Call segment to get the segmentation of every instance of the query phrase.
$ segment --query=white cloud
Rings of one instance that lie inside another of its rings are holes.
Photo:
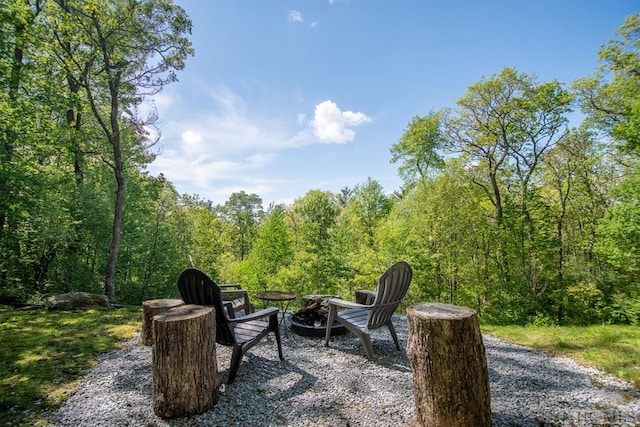
[[[292,120],[287,126],[277,117],[251,111],[241,97],[224,86],[211,87],[204,85],[199,90],[200,101],[207,105],[203,112],[181,115],[182,111],[189,109],[187,105],[173,105],[161,112],[163,117],[173,117],[171,121],[161,123],[162,137],[161,145],[156,147],[162,151],[148,168],[150,173],[156,175],[162,172],[178,189],[187,188],[190,194],[197,194],[216,203],[223,203],[233,192],[243,190],[264,197],[283,187],[283,183],[265,178],[273,175],[272,164],[279,157],[278,152],[301,142],[292,139],[297,125]]]
[[[342,112],[334,102],[327,100],[315,106],[314,120],[310,124],[312,129],[321,142],[332,143],[344,143],[352,141],[355,136],[355,132],[349,128],[371,121],[371,118],[362,113],[349,111]]]
[[[259,195],[267,199],[278,199],[278,193],[296,186],[310,186],[305,182],[293,182],[290,177],[283,178],[289,172],[281,169],[284,159],[302,152],[289,149],[320,143],[347,143],[355,138],[354,127],[372,120],[361,112],[341,111],[335,103],[329,100],[316,105],[313,120],[306,114],[280,116],[271,109],[266,111],[255,110],[238,94],[224,86],[213,87],[204,85],[198,91],[199,103],[207,106],[198,112],[183,113],[191,108],[180,95],[174,95],[174,104],[166,104],[169,108],[159,111],[162,117],[171,117],[170,121],[161,121],[162,141],[156,148],[162,150],[148,169],[153,176],[162,173],[181,191],[199,195],[216,203],[224,203],[233,192],[242,190]],[[299,180],[302,175],[295,175]]]
[[[205,151],[205,147],[203,143],[203,139],[202,135],[198,132],[193,130],[187,130],[182,133],[181,138],[181,144],[184,149],[185,154],[190,155],[197,155],[201,154]]]
[[[302,13],[296,10],[290,10],[288,16],[288,20],[291,22],[298,22],[302,23],[303,22]]]

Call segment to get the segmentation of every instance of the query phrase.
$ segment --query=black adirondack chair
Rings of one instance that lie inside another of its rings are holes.
[[[234,382],[243,355],[269,333],[273,332],[275,336],[280,360],[284,360],[282,350],[278,319],[278,308],[268,308],[238,317],[228,318],[228,312],[223,307],[220,288],[207,274],[195,268],[189,268],[182,272],[178,280],[178,287],[185,304],[194,304],[214,307],[216,314],[216,342],[221,345],[232,347],[232,356],[227,383],[230,384]]]

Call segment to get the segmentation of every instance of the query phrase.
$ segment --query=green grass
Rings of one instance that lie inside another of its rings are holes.
[[[0,310],[0,425],[34,425],[47,423],[47,415],[53,412],[74,392],[79,378],[96,365],[98,355],[116,348],[134,336],[135,331],[140,329],[142,316],[140,307],[109,310],[66,311],[29,310],[25,311]]]
[[[640,388],[640,326],[608,325],[582,327],[514,326],[496,326],[484,325],[480,329],[485,333],[507,341],[542,350],[552,355],[570,357],[580,364],[596,368],[612,375],[631,384],[636,388]]]

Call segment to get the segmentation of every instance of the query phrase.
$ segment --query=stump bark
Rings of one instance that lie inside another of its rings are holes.
[[[179,299],[156,299],[142,302],[143,310],[143,323],[141,333],[141,340],[143,345],[150,346],[153,344],[152,327],[152,321],[154,316],[165,312],[172,308],[180,306],[185,303]]]
[[[407,308],[408,335],[407,352],[413,371],[414,394],[416,413],[415,426],[472,426],[476,427],[491,426],[490,394],[488,372],[485,350],[475,311],[469,308],[446,304],[432,303],[420,303]]]
[[[153,323],[154,336],[153,357],[153,401],[155,415],[164,418],[170,418],[200,414],[212,408],[217,401],[219,384],[216,359],[215,334],[215,308],[195,305],[184,305],[155,316]]]

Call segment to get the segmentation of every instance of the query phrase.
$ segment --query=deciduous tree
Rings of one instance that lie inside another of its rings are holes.
[[[392,155],[391,163],[400,163],[398,170],[399,174],[403,179],[406,186],[410,187],[417,182],[422,181],[430,177],[444,166],[443,155],[447,140],[443,127],[444,111],[430,113],[423,117],[417,116],[412,119],[399,141],[392,146],[390,150]]]
[[[600,68],[593,76],[578,80],[573,84],[579,95],[583,111],[587,113],[591,122],[598,126],[621,143],[621,148],[628,151],[637,151],[640,147],[640,14],[631,14],[616,31],[617,37],[608,41],[599,52]]]
[[[177,80],[175,71],[183,68],[187,57],[194,52],[187,37],[191,30],[191,22],[182,8],[173,4],[170,0],[111,0],[107,2],[92,0],[58,0],[52,3],[51,16],[59,18],[55,23],[60,43],[59,55],[64,68],[68,70],[71,77],[83,87],[90,110],[106,138],[110,151],[103,151],[103,161],[112,169],[115,180],[115,200],[111,242],[105,278],[105,293],[111,302],[115,301],[115,288],[116,270],[124,213],[126,180],[125,165],[132,153],[145,149],[149,141],[143,126],[147,123],[136,114],[136,107],[146,95],[157,93],[166,84]],[[74,37],[70,42],[60,37]]]

